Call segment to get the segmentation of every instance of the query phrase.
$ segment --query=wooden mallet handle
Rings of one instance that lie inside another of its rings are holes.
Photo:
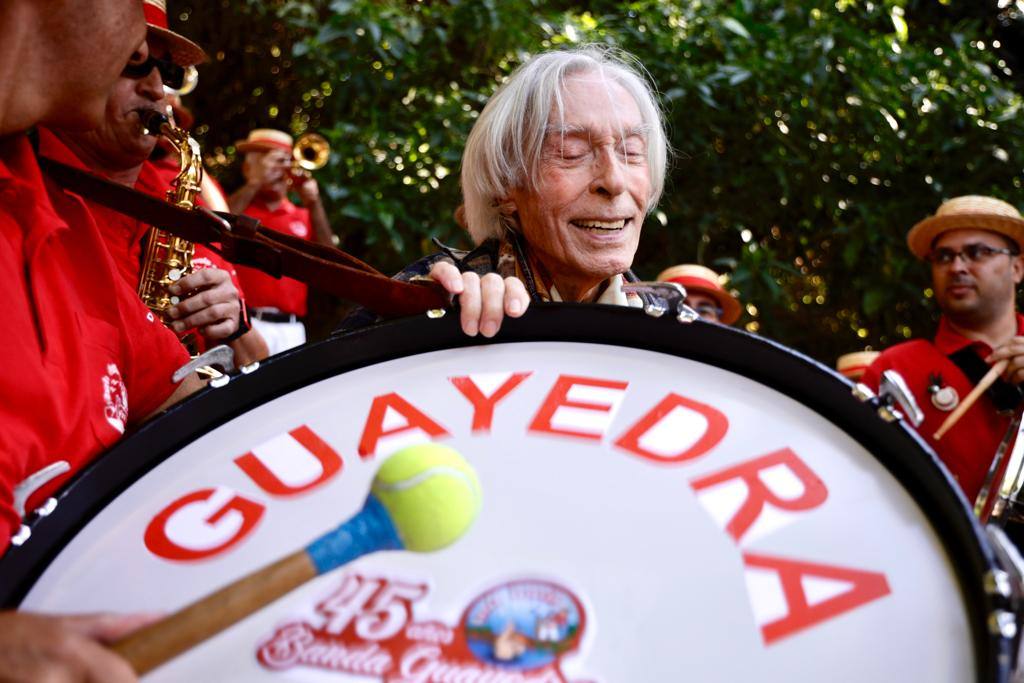
[[[317,571],[306,551],[299,551],[226,586],[169,616],[137,631],[115,643],[111,648],[126,659],[140,676],[225,629],[316,576]]]
[[[950,415],[946,419],[935,433],[933,438],[938,441],[951,429],[977,400],[998,378],[1005,370],[1008,364],[1008,358],[996,363]]]
[[[125,658],[139,675],[144,674],[271,603],[309,580],[372,552],[404,548],[386,509],[371,495],[358,514],[305,547],[224,587],[175,613],[116,642],[111,648]]]

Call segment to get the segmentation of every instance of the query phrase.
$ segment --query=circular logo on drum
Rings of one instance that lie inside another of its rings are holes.
[[[554,583],[535,580],[523,580],[503,584],[486,592],[469,605],[464,617],[463,624],[466,641],[472,654],[483,663],[519,670],[535,669],[550,664],[577,648],[584,629],[584,613],[580,602],[570,591]]]

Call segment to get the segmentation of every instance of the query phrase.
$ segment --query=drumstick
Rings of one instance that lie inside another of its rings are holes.
[[[1007,367],[1009,359],[1005,359],[996,363],[964,399],[959,405],[946,419],[935,433],[933,439],[939,440],[951,429],[984,392],[994,383]]]
[[[479,509],[481,497],[478,480],[472,469],[455,450],[438,444],[424,444],[403,449],[384,462],[376,476],[363,508],[353,517],[307,546],[214,592],[171,615],[116,642],[111,648],[130,663],[138,675],[142,675],[253,613],[313,578],[372,552],[391,549],[406,549],[419,552],[438,550],[454,542],[469,528]]]

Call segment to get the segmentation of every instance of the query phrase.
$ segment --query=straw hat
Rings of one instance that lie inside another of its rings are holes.
[[[839,373],[851,380],[855,381],[860,379],[868,368],[881,353],[877,351],[862,351],[844,354],[837,359],[836,368]]]
[[[972,195],[953,198],[943,203],[934,215],[916,224],[907,234],[907,243],[913,254],[920,259],[924,260],[931,249],[935,239],[944,232],[957,229],[980,229],[999,233],[1011,239],[1020,246],[1024,246],[1024,219],[1014,206],[996,198]]]
[[[291,135],[282,131],[271,129],[254,129],[248,135],[246,140],[236,141],[236,149],[242,153],[253,151],[267,151],[277,149],[285,150],[290,154],[293,148],[293,139]]]
[[[682,264],[668,268],[658,275],[657,280],[664,282],[675,282],[684,286],[688,292],[698,292],[714,299],[722,310],[721,322],[728,325],[733,324],[740,317],[742,310],[741,303],[719,284],[719,275],[710,269],[696,264]]]
[[[195,43],[181,35],[170,30],[167,13],[166,0],[143,0],[143,10],[149,33],[159,36],[165,41],[170,51],[172,60],[175,64],[185,67],[203,63],[209,61],[207,54]]]

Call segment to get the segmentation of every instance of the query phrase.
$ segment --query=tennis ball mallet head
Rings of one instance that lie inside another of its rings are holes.
[[[306,550],[320,574],[329,571],[369,552],[404,549],[416,552],[432,552],[451,545],[469,529],[480,510],[482,498],[479,482],[475,472],[455,449],[441,444],[427,443],[407,447],[390,456],[377,471],[364,507],[355,516],[310,544]]]
[[[307,546],[228,585],[171,615],[120,640],[112,646],[141,675],[225,629],[311,579],[374,551],[406,549],[417,552],[433,552],[454,543],[470,528],[481,507],[481,489],[475,472],[456,450],[440,444],[428,443],[405,448],[386,459],[376,473],[370,492],[361,510],[353,517]]]

